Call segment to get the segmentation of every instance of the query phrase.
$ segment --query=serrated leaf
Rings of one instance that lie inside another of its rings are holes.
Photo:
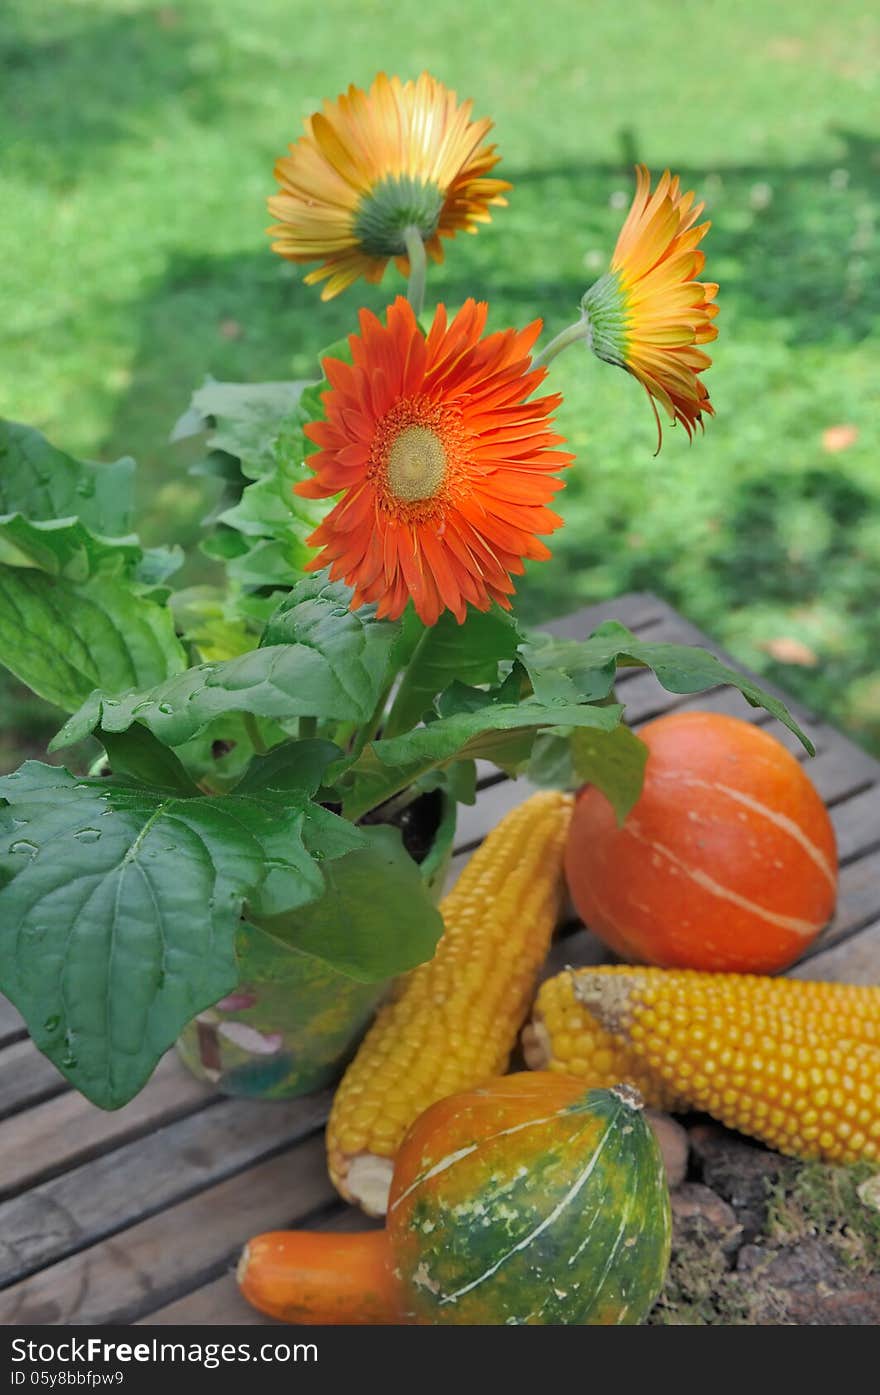
[[[465,622],[460,625],[450,611],[445,611],[435,625],[425,630],[409,662],[386,724],[386,736],[395,736],[415,725],[431,707],[434,698],[454,680],[469,685],[497,683],[500,662],[514,659],[521,636],[515,620],[497,606],[486,612],[469,609]]]
[[[376,982],[412,969],[432,956],[443,929],[442,917],[430,897],[417,866],[404,850],[398,829],[376,825],[360,829],[366,845],[325,866],[326,891],[323,897],[289,916],[251,920],[289,945],[322,960],[359,981]]]
[[[78,460],[50,444],[38,430],[22,424],[0,420],[0,514],[20,513],[35,521],[78,518],[93,532],[111,537],[128,534],[132,523],[134,461],[127,457],[110,464],[99,464]]]
[[[136,537],[112,540],[100,538],[75,518],[33,521],[20,513],[0,515],[0,566],[19,568],[32,568],[52,576],[75,582],[84,581],[99,573],[131,574],[144,557]]]
[[[133,692],[118,700],[92,696],[54,739],[52,750],[80,740],[97,726],[110,733],[125,730],[137,719],[167,745],[178,746],[192,739],[219,715],[241,711],[282,721],[301,716],[318,716],[325,720],[366,721],[372,713],[386,678],[389,656],[398,631],[397,623],[375,619],[375,608],[364,606],[354,613],[346,607],[352,593],[340,583],[330,583],[321,575],[302,580],[268,623],[262,647],[233,660],[195,666],[148,691]]]
[[[214,461],[227,484],[226,495],[210,521],[218,525],[217,533],[203,542],[203,551],[225,562],[234,595],[238,588],[270,586],[286,590],[304,571],[313,554],[306,540],[326,513],[331,502],[299,498],[292,487],[311,473],[303,463],[306,445],[302,427],[320,413],[320,394],[326,383],[285,383],[241,384],[209,382],[194,395],[192,407],[175,429],[175,440],[206,427]]]
[[[208,379],[193,395],[190,407],[177,423],[171,435],[171,441],[178,441],[207,429],[209,447],[237,458],[248,478],[256,479],[274,469],[273,447],[282,420],[295,410],[308,381],[248,383],[233,383]]]
[[[343,774],[348,786],[344,792],[344,811],[347,818],[356,819],[432,769],[441,768],[456,760],[488,759],[514,774],[527,760],[536,732],[551,726],[585,727],[611,731],[618,723],[623,709],[619,706],[545,705],[529,698],[518,705],[488,702],[475,710],[457,712],[395,738],[374,741]]]
[[[724,665],[708,651],[696,646],[644,643],[622,625],[609,620],[584,641],[531,636],[519,655],[534,685],[546,694],[570,699],[574,692],[590,693],[589,701],[607,695],[613,685],[614,668],[619,665],[643,666],[652,669],[659,682],[669,691],[682,694],[703,691],[722,685],[737,687],[751,705],[764,707],[796,735],[810,754],[815,754],[814,747],[782,702],[766,692],[748,677]]]
[[[139,594],[128,579],[97,574],[78,585],[28,568],[1,567],[0,572],[0,659],[18,678],[40,696],[69,712],[77,709],[97,686],[112,695],[133,688],[150,687],[184,668],[186,659],[175,633],[171,614],[167,607]]]
[[[246,903],[263,917],[285,914],[322,894],[325,879],[301,838],[307,799],[280,802],[255,795],[187,798],[113,780],[77,779],[64,770],[31,762],[0,782],[0,875],[14,874],[0,893],[0,984],[25,1017],[36,1044],[87,1097],[105,1109],[121,1106],[139,1090],[187,1021],[236,986],[235,932]]]

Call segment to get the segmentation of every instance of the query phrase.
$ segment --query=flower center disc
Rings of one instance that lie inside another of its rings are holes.
[[[412,502],[430,498],[436,493],[443,481],[447,464],[446,455],[439,437],[429,428],[418,425],[411,425],[402,430],[389,449],[387,465],[388,486],[401,501]]]

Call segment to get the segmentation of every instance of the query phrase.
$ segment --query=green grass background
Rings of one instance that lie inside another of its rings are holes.
[[[192,541],[206,500],[167,433],[203,375],[253,380],[309,374],[315,350],[350,329],[359,302],[379,307],[402,286],[393,270],[379,289],[354,290],[324,307],[295,270],[270,254],[264,231],[272,164],[322,98],[383,69],[413,76],[426,67],[493,118],[512,197],[489,229],[447,245],[447,263],[430,280],[428,293],[456,306],[469,293],[489,298],[494,328],[543,317],[551,334],[573,319],[581,292],[602,272],[630,197],[633,160],[672,167],[708,202],[707,277],[720,281],[720,334],[707,380],[718,415],[694,446],[676,429],[655,460],[653,416],[636,382],[572,350],[553,365],[553,386],[566,394],[560,423],[579,454],[560,503],[567,525],[556,537],[554,561],[531,570],[520,597],[529,620],[635,588],[660,592],[727,647],[875,747],[880,746],[880,373],[880,12],[856,0],[627,0],[512,0],[470,8],[454,0],[171,0],[6,0],[0,12],[0,102],[2,113],[0,413],[38,425],[60,446],[100,459],[131,451],[141,462],[142,531],[149,541]],[[14,764],[35,711],[32,701],[7,702],[3,764]],[[780,638],[798,639],[816,655],[813,667],[777,663],[765,647]],[[838,453],[823,447],[824,430],[850,425],[858,439]]]

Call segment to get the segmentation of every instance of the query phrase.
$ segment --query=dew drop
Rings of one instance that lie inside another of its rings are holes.
[[[54,1032],[60,1024],[60,1015],[52,1015],[45,1020],[44,1025],[44,1029],[49,1032]]]
[[[162,702],[158,704],[158,711],[164,715],[169,715],[173,712],[173,708],[171,704],[166,702]]]
[[[10,854],[26,853],[33,857],[38,851],[38,846],[26,839],[18,839],[9,846],[9,850]]]
[[[319,862],[324,861],[326,854],[320,849],[314,849],[312,853],[312,857],[314,861]]]
[[[114,707],[120,705],[120,700],[116,698],[106,697],[103,700],[104,707]]]
[[[74,836],[80,841],[86,843],[92,843],[97,841],[101,836],[101,831],[90,827],[75,831]]]
[[[61,1067],[67,1069],[73,1069],[77,1067],[78,1063],[78,1059],[68,1051],[61,1060]]]

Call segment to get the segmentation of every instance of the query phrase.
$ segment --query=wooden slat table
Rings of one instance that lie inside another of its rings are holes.
[[[72,1091],[50,1063],[31,1046],[16,1010],[2,1003],[0,1019],[0,1323],[252,1324],[266,1322],[239,1298],[233,1276],[234,1263],[246,1238],[262,1230],[294,1226],[346,1229],[366,1225],[363,1216],[340,1203],[326,1176],[322,1133],[330,1092],[288,1102],[263,1103],[218,1097],[196,1082],[169,1052],[140,1096],[120,1112],[102,1113]],[[839,902],[834,920],[793,972],[802,977],[880,983],[880,764],[839,733],[791,704],[818,749],[808,770],[830,808],[838,837],[841,867]],[[753,709],[731,688],[686,698],[665,692],[645,670],[624,670],[619,679],[619,695],[634,726],[666,711],[711,708],[766,725],[802,759],[800,744],[763,711]],[[556,633],[584,638],[603,619],[616,618],[650,641],[700,643],[718,653],[717,647],[661,600],[638,593],[586,610],[548,627]],[[477,806],[462,809],[450,882],[497,819],[530,791],[523,781],[510,782],[489,765],[482,770]],[[563,925],[546,970],[600,962],[607,957],[598,941],[576,922]]]

